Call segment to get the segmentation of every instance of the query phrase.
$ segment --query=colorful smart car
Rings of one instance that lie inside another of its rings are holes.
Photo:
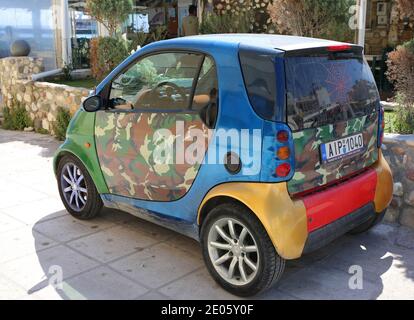
[[[392,196],[392,175],[380,149],[384,128],[384,118],[377,89],[370,68],[364,60],[361,47],[332,41],[289,36],[233,34],[188,37],[158,42],[146,46],[129,57],[114,70],[85,101],[70,123],[66,140],[56,153],[54,167],[62,200],[68,211],[78,219],[90,219],[97,215],[103,206],[119,209],[174,230],[200,241],[206,266],[214,279],[225,289],[239,296],[253,295],[269,287],[281,277],[286,259],[295,259],[324,245],[346,233],[359,233],[369,229],[381,220]]]

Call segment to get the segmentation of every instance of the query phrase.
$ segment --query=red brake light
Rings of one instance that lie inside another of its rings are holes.
[[[277,136],[276,137],[279,142],[283,143],[287,142],[289,138],[289,134],[288,132],[284,130],[281,130],[277,132]]]
[[[283,163],[276,167],[276,169],[275,172],[278,177],[285,177],[289,175],[291,168],[290,164],[288,163]]]
[[[351,46],[349,45],[334,45],[332,46],[328,46],[327,49],[328,51],[332,52],[345,51],[351,49]]]

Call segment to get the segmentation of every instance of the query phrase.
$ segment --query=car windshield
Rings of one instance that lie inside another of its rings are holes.
[[[293,130],[299,130],[318,127],[328,124],[344,121],[376,112],[380,101],[376,85],[368,64],[361,57],[343,58],[328,55],[324,56],[292,57],[286,58],[287,92],[287,110],[288,122]]]

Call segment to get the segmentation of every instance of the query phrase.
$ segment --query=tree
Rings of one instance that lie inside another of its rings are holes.
[[[90,50],[91,70],[92,76],[96,79],[101,80],[107,75],[128,56],[127,44],[122,38],[118,37],[100,37],[98,38],[91,39],[90,46]]]
[[[396,48],[397,49],[388,54],[388,58],[387,63],[388,68],[387,75],[389,79],[394,85],[397,92],[401,94],[405,104],[406,104],[414,108],[414,39]]]
[[[407,17],[413,17],[414,19],[414,1],[412,0],[397,0],[398,5],[402,18]]]
[[[329,38],[334,38],[338,40],[351,40],[353,32],[349,26],[348,23],[350,17],[349,8],[355,4],[355,0],[340,0],[336,1],[326,0],[309,0],[305,1],[299,0],[273,0],[267,7],[270,19],[280,33],[290,34],[302,36]]]
[[[104,25],[108,30],[111,36],[115,36],[118,28],[128,17],[128,16],[132,11],[132,0],[86,0],[86,7],[88,14],[92,16],[96,20]]]

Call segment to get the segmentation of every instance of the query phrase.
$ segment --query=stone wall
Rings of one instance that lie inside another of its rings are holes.
[[[43,58],[23,57],[9,57],[0,59],[0,86],[6,85],[13,79],[27,79],[33,74],[39,73],[44,71]]]
[[[385,219],[390,222],[394,222],[414,228],[414,135],[386,134],[384,138],[383,151],[384,155],[392,170],[394,179],[394,196],[390,207],[387,212]]]
[[[0,87],[3,105],[10,108],[17,104],[24,105],[34,123],[35,129],[44,129],[53,133],[53,123],[56,119],[57,114],[59,107],[69,110],[72,115],[76,112],[84,98],[89,95],[89,90],[84,88],[78,88],[46,82],[32,81],[30,75],[43,71],[43,63],[42,59],[27,57],[10,57],[8,58],[0,59]]]

